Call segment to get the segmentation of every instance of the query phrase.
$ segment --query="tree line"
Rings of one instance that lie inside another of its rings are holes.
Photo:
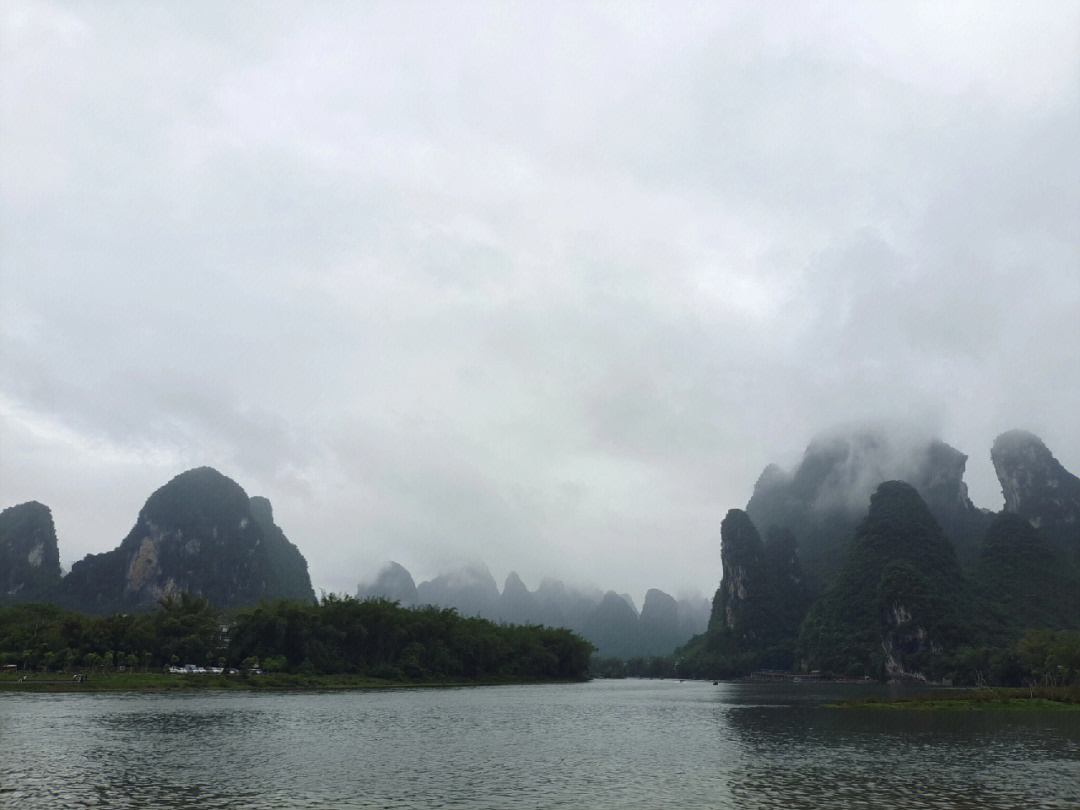
[[[1000,645],[962,646],[950,654],[942,653],[941,666],[955,686],[989,685],[1011,687],[1080,687],[1080,631],[1031,629]],[[755,669],[785,669],[790,659],[790,651],[779,650],[746,653],[740,658],[703,654],[700,646],[692,642],[669,656],[626,658],[594,656],[590,661],[589,674],[595,677],[612,678],[665,678],[730,679],[745,675]],[[842,671],[829,671],[828,675],[844,675]]]
[[[982,684],[1017,687],[1032,686],[1080,686],[1080,631],[1030,629],[1011,639],[992,643],[962,645],[950,652],[934,652],[935,660],[927,662],[929,671],[940,674],[957,686],[972,686]],[[737,656],[729,656],[703,648],[698,638],[666,659],[669,676],[697,678],[731,678],[744,675],[755,669],[786,669],[791,658],[789,650],[779,648],[743,653]],[[857,674],[838,668],[826,671],[830,675],[846,675],[854,678]],[[643,671],[640,665],[627,668],[629,673]],[[662,669],[657,662],[650,662],[652,672]]]
[[[283,600],[263,602],[248,608],[221,612],[201,597],[186,594],[162,600],[156,610],[94,617],[45,603],[26,603],[0,609],[0,664],[24,670],[55,671],[152,671],[175,665],[267,670],[312,675],[360,675],[400,681],[452,680],[485,681],[574,680],[586,677],[592,646],[567,629],[496,624],[488,620],[463,617],[451,609],[431,607],[404,608],[393,602],[326,595],[316,603]]]

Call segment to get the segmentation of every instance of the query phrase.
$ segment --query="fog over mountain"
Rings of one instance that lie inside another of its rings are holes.
[[[913,434],[894,425],[855,425],[827,431],[811,441],[798,465],[790,473],[775,465],[769,465],[759,478],[746,508],[750,517],[759,527],[782,527],[797,534],[800,553],[811,575],[819,579],[835,568],[846,553],[846,539],[869,510],[872,493],[885,481],[902,480],[914,486],[949,536],[956,552],[966,564],[974,561],[991,518],[989,510],[980,509],[970,500],[964,477],[968,456],[935,438]]]
[[[1005,497],[1004,509],[997,514],[974,508],[961,481],[966,456],[938,441],[927,443],[925,451],[906,456],[908,465],[881,464],[891,442],[886,432],[865,428],[815,439],[792,475],[771,466],[759,480],[747,510],[731,509],[721,523],[723,578],[715,595],[707,630],[680,649],[681,674],[718,678],[745,675],[759,669],[817,669],[850,678],[917,680],[947,677],[956,683],[976,683],[989,668],[993,679],[1018,683],[1017,653],[1035,637],[1080,628],[1080,479],[1062,466],[1038,435],[1012,429],[995,438],[991,452]],[[836,479],[860,485],[871,474],[888,470],[899,478],[878,483],[866,504],[859,498],[837,498]],[[1038,654],[1039,665],[1060,678],[1066,668],[1047,654]],[[764,544],[758,526],[769,526]]]
[[[386,599],[406,606],[429,605],[453,609],[466,616],[478,616],[498,622],[571,628],[590,642],[600,656],[637,657],[669,655],[678,647],[705,630],[709,619],[710,602],[698,593],[682,593],[678,599],[658,589],[649,589],[640,613],[629,594],[617,594],[614,590],[603,591],[595,586],[577,586],[547,577],[531,592],[515,571],[508,574],[501,592],[485,563],[475,561],[453,567],[431,580],[414,585],[411,574],[399,563],[387,562],[374,575],[363,578],[354,594],[360,599]]]
[[[150,493],[185,470],[208,466],[270,500],[273,514],[254,501],[251,516],[302,549],[315,591],[353,592],[361,574],[397,559],[420,587],[464,560],[485,560],[499,598],[512,571],[541,598],[544,580],[601,583],[667,623],[671,607],[647,591],[713,593],[721,577],[720,522],[730,508],[756,509],[762,470],[775,462],[797,507],[792,481],[818,482],[801,454],[833,425],[889,425],[887,443],[846,457],[815,490],[821,508],[833,493],[867,504],[878,478],[902,477],[920,493],[966,566],[979,548],[956,539],[935,496],[962,510],[1004,506],[989,447],[1007,429],[1032,430],[1065,470],[1080,471],[1080,228],[1080,8],[1075,3],[817,4],[549,4],[65,4],[14,0],[0,12],[0,508],[36,502],[49,509],[6,518],[58,539],[61,567],[118,547]],[[942,480],[910,480],[928,447],[940,455]],[[1015,478],[1018,509],[1049,515],[1061,504],[1033,502]],[[1003,447],[998,466],[1020,469],[1028,456]],[[799,537],[799,554],[814,574],[815,541]]]

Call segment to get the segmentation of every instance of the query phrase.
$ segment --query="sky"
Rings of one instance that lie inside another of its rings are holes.
[[[1068,470],[1080,471],[1080,2],[835,3],[18,3],[0,3],[0,507],[35,499],[52,507],[64,565],[119,544],[151,492],[188,467],[211,465],[273,503],[276,520],[307,557],[316,590],[348,592],[390,558],[422,579],[461,559],[484,559],[500,581],[512,569],[533,589],[546,574],[629,592],[640,605],[645,589],[714,591],[721,577],[719,524],[727,509],[744,507],[766,463],[794,464],[812,437],[838,424],[886,419],[919,426],[970,455],[966,479],[977,506],[1002,506],[988,451],[996,434],[1018,426],[1038,433]]]

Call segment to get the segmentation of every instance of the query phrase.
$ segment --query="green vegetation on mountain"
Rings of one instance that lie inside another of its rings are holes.
[[[946,651],[954,648],[971,634],[969,589],[952,549],[924,502],[912,486],[896,481],[883,483],[872,496],[869,513],[856,531],[845,563],[833,586],[816,603],[804,623],[799,640],[801,657],[812,667],[851,675],[896,676],[918,672],[939,676],[948,663]]]
[[[765,564],[764,548],[758,532],[746,513],[741,510],[731,509],[721,523],[721,554],[724,576],[714,600],[709,629],[714,631],[721,647],[735,651],[766,642],[778,631],[773,611],[770,577]]]
[[[986,604],[991,606],[993,617],[1004,632],[1018,633],[1028,628],[1063,629],[1080,627],[1080,579],[1061,550],[1049,541],[1026,519],[1017,514],[1002,512],[988,530],[977,570],[977,581]]]
[[[98,672],[155,670],[171,665],[234,667],[247,671],[253,667],[300,676],[344,675],[402,682],[446,681],[473,682],[581,679],[585,676],[592,646],[566,629],[498,625],[484,619],[460,617],[454,610],[431,607],[403,608],[391,602],[326,596],[319,603],[279,600],[229,612],[218,611],[204,598],[181,593],[177,598],[164,598],[158,608],[149,612],[95,616],[67,611],[55,605],[28,603],[0,609],[0,663],[28,671]]]

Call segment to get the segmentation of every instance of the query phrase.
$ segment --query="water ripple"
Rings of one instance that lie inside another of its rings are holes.
[[[293,808],[389,809],[404,808],[686,808],[892,809],[947,808],[1076,810],[1080,805],[1080,724],[1073,714],[885,712],[821,707],[835,692],[763,685],[626,681],[574,685],[346,693],[0,696],[0,806],[27,808],[195,808],[241,810]]]

